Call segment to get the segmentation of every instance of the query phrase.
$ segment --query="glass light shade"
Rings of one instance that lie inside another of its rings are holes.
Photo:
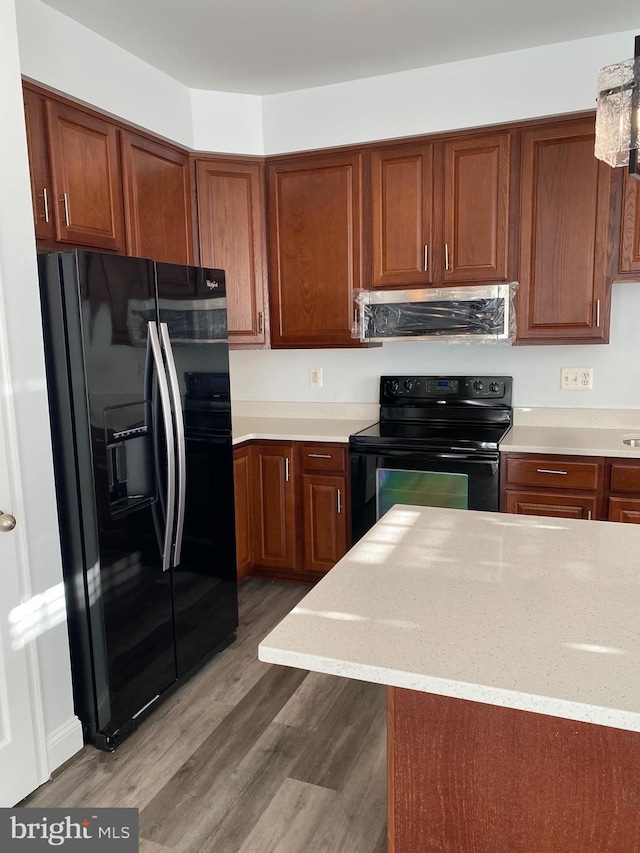
[[[638,69],[640,64],[637,57],[602,68],[598,76],[598,96],[596,118],[595,156],[613,167],[626,166],[629,162],[629,150],[637,147],[638,133],[637,97],[634,99],[634,89],[638,84]]]

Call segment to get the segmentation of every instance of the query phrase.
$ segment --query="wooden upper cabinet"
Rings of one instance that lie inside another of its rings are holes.
[[[550,341],[561,343],[602,343],[608,340],[610,289],[608,254],[611,178],[611,168],[594,157],[594,120],[585,120],[523,131],[522,139],[522,172],[521,185],[519,294],[517,302],[518,340],[525,342]]]
[[[337,346],[360,345],[351,336],[354,309],[353,290],[361,286],[361,218],[362,154],[349,151],[343,153],[311,156],[270,163],[268,167],[268,195],[271,326],[272,347]]]
[[[28,89],[24,89],[23,95],[30,173],[34,226],[36,237],[50,240],[54,238],[53,204],[51,176],[46,126],[46,98]]]
[[[55,209],[56,241],[124,252],[125,246],[122,204],[122,183],[118,143],[118,128],[105,120],[49,99],[46,103],[53,182],[53,205]]]
[[[637,280],[640,273],[640,180],[626,174],[623,202],[619,266],[619,272],[622,276],[631,277]]]
[[[371,254],[369,279],[372,287],[391,286],[411,286],[504,281],[515,273],[515,264],[510,264],[511,234],[516,223],[511,214],[513,133],[505,132],[447,139],[442,142],[386,146],[371,152]]]
[[[194,260],[190,189],[189,160],[188,155],[170,147],[123,130],[121,135],[127,246],[128,254],[176,264],[193,264]]]
[[[462,282],[505,281],[509,273],[508,263],[510,210],[512,133],[500,133],[492,135],[448,140],[443,143],[443,221],[444,267],[441,279],[447,284]]]
[[[204,159],[196,161],[196,169],[200,254],[200,261],[203,265],[226,270],[226,275],[229,339],[232,344],[264,345],[267,341],[266,302],[266,254],[265,231],[264,165],[258,162]]]
[[[371,152],[371,283],[373,287],[383,286],[427,284],[432,282],[433,236],[433,143],[389,147]]]

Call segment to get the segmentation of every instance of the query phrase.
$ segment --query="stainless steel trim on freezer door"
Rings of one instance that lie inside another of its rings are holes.
[[[150,321],[148,325],[149,331],[149,338],[157,375],[166,440],[165,440],[167,463],[166,523],[162,559],[162,571],[167,571],[171,565],[171,549],[175,506],[176,476],[176,469],[173,422],[169,391],[156,321]]]
[[[177,567],[180,563],[183,537],[186,500],[186,445],[184,425],[184,414],[182,409],[179,382],[167,323],[160,323],[160,332],[163,350],[164,349],[175,418],[175,432],[178,451],[177,517],[173,565]]]

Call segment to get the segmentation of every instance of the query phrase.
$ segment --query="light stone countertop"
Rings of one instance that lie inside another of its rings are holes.
[[[350,435],[366,428],[376,422],[378,418],[362,419],[315,418],[292,417],[285,418],[258,416],[233,416],[232,423],[233,444],[237,445],[249,440],[280,440],[322,442],[337,442],[348,443]]]
[[[640,526],[398,505],[386,514],[259,645],[259,660],[310,670],[640,732]]]
[[[521,425],[515,424],[500,443],[499,448],[502,453],[509,452],[576,455],[617,457],[640,458],[640,447],[627,446],[622,442],[625,437],[636,437],[640,440],[640,429],[613,429],[607,428]]]

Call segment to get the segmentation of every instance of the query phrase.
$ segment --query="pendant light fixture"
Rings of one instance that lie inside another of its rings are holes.
[[[640,137],[640,36],[636,36],[634,58],[602,68],[598,76],[598,95],[597,102],[595,156],[613,167],[629,166],[629,173],[640,180],[640,158],[638,152]]]

